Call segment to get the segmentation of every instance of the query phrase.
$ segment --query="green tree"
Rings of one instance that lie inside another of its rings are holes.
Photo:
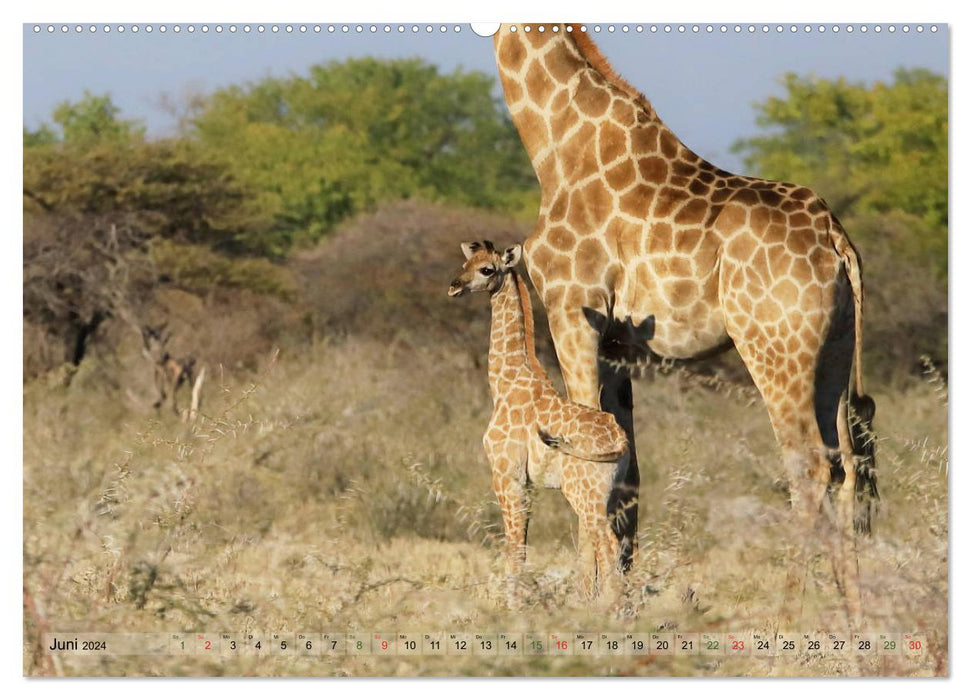
[[[912,217],[912,235],[898,242],[900,254],[933,262],[940,273],[946,274],[947,259],[948,151],[947,79],[923,69],[899,70],[891,83],[878,82],[870,85],[786,74],[783,79],[786,94],[757,105],[759,125],[767,130],[766,134],[736,142],[733,150],[744,155],[748,169],[767,178],[794,181],[814,187],[843,219],[856,216]]]
[[[52,119],[57,128],[53,128],[47,124],[43,124],[34,132],[24,129],[24,147],[30,147],[46,145],[59,142],[80,147],[91,147],[99,143],[115,143],[141,140],[144,136],[144,128],[135,121],[119,119],[120,109],[114,104],[109,95],[94,95],[85,89],[83,98],[77,102],[66,101],[59,104],[53,112]]]
[[[260,247],[265,221],[252,205],[249,191],[232,177],[225,165],[189,142],[178,140],[163,140],[151,142],[140,141],[97,144],[87,149],[63,143],[25,149],[24,158],[25,215],[55,212],[65,216],[129,214],[136,217],[144,234],[204,245],[229,253],[264,252]]]
[[[270,78],[246,87],[232,87],[213,94],[192,120],[191,135],[232,164],[234,174],[259,192],[260,206],[277,221],[271,245],[279,251],[319,239],[339,221],[378,202],[413,197],[484,207],[502,207],[534,187],[535,178],[515,131],[493,93],[493,79],[480,73],[457,71],[446,75],[420,60],[383,60],[364,58],[313,66],[306,77]]]

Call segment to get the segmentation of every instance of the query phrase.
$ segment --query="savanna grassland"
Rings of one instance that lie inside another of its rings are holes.
[[[636,438],[641,469],[639,549],[624,599],[615,604],[586,602],[577,591],[575,519],[559,492],[536,493],[520,610],[507,607],[502,581],[502,527],[481,440],[492,407],[485,376],[490,307],[484,297],[449,299],[445,291],[462,259],[458,242],[489,239],[506,246],[530,235],[539,203],[535,175],[491,74],[443,70],[421,59],[355,58],[216,90],[179,105],[178,133],[154,139],[105,94],[64,103],[23,133],[23,468],[24,671],[25,675],[941,675],[948,672],[948,448],[947,399],[948,79],[921,69],[899,69],[890,82],[862,83],[787,75],[780,94],[755,107],[763,134],[735,143],[749,174],[811,185],[828,201],[861,252],[866,290],[864,334],[867,391],[875,397],[880,510],[872,536],[859,542],[867,630],[925,635],[923,656],[808,654],[785,658],[688,656],[342,657],[265,654],[261,657],[145,656],[51,657],[42,650],[47,633],[305,633],[842,632],[846,625],[821,531],[807,534],[792,527],[780,457],[762,404],[735,352],[685,371],[648,367],[634,383]],[[155,378],[173,367],[206,372],[199,413],[187,422],[160,397]],[[782,626],[783,589],[793,548],[808,538],[811,552],[800,618]],[[541,306],[535,301],[539,354],[555,381],[559,374]]]
[[[867,629],[876,632],[921,632],[927,639],[923,657],[806,655],[788,659],[689,656],[601,657],[341,657],[286,655],[210,659],[191,656],[128,656],[50,661],[38,649],[44,632],[655,632],[838,631],[847,628],[827,553],[818,545],[809,568],[801,618],[779,627],[790,545],[805,535],[792,528],[779,454],[761,400],[732,359],[688,372],[647,369],[633,384],[641,472],[639,550],[623,606],[585,601],[576,590],[576,519],[558,491],[536,492],[521,610],[507,608],[501,585],[501,524],[480,439],[492,408],[485,375],[489,308],[485,298],[446,299],[445,291],[463,239],[523,240],[528,227],[497,214],[402,203],[350,221],[316,246],[289,257],[283,269],[303,307],[171,290],[158,298],[167,306],[175,340],[207,367],[201,412],[194,422],[182,422],[170,408],[152,409],[152,367],[140,351],[141,339],[117,320],[99,330],[111,343],[95,344],[83,360],[37,373],[24,383],[24,673],[30,675],[917,675],[948,674],[948,593],[947,386],[938,370],[869,377],[868,390],[876,398],[880,505],[872,536],[859,541]],[[557,376],[544,318],[537,318],[543,363]]]

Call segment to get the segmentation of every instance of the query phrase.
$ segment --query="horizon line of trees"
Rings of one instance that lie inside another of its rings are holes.
[[[166,285],[205,295],[216,289],[241,289],[293,301],[297,287],[285,263],[289,254],[316,244],[344,221],[388,201],[410,198],[530,216],[539,204],[535,175],[491,76],[473,71],[444,72],[420,59],[385,60],[362,58],[311,66],[305,74],[227,87],[191,101],[178,136],[151,140],[138,122],[124,119],[109,95],[86,94],[78,101],[59,104],[48,123],[24,132],[24,319],[64,342],[69,361],[80,362],[88,338],[107,317],[137,318],[152,301],[154,289]],[[865,255],[866,271],[877,278],[896,264],[941,287],[947,277],[947,79],[923,69],[900,69],[891,82],[861,83],[787,74],[781,78],[783,93],[755,106],[762,135],[737,141],[733,147],[753,174],[810,185],[827,199]],[[903,320],[913,334],[931,337],[929,354],[946,358],[946,304],[929,291],[902,300],[904,274],[886,283],[885,312],[910,304]]]

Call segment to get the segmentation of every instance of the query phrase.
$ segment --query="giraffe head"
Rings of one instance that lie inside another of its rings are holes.
[[[461,248],[466,258],[466,262],[456,274],[448,289],[449,296],[457,297],[469,292],[487,291],[491,294],[497,291],[501,286],[506,273],[518,264],[522,256],[522,246],[517,244],[501,251],[496,249],[492,241],[462,243]]]

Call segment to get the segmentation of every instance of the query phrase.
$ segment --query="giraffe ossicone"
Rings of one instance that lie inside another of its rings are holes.
[[[514,579],[525,560],[531,484],[560,489],[578,516],[581,565],[581,589],[589,595],[618,593],[618,544],[608,516],[608,505],[617,483],[624,480],[629,457],[627,436],[612,414],[568,401],[557,392],[535,354],[533,319],[528,289],[514,268],[521,261],[521,245],[498,251],[490,241],[461,244],[467,260],[450,285],[448,294],[454,298],[470,292],[489,292],[492,312],[488,370],[493,409],[483,443],[492,471],[493,487],[502,513],[506,545],[506,574]]]
[[[876,496],[872,441],[867,439],[873,403],[862,391],[862,285],[859,257],[839,222],[816,192],[798,185],[735,175],[712,165],[686,147],[658,116],[648,100],[615,72],[588,34],[573,25],[531,25],[532,31],[513,31],[505,24],[493,38],[505,101],[539,180],[541,203],[536,227],[523,246],[525,263],[544,305],[570,399],[612,412],[630,439],[630,467],[612,502],[612,513],[623,507],[625,517],[614,519],[623,568],[630,567],[636,544],[639,471],[634,440],[630,376],[621,365],[600,361],[603,335],[590,318],[604,317],[603,328],[619,323],[630,340],[650,332],[649,351],[667,359],[692,359],[734,344],[763,397],[788,475],[793,509],[809,523],[818,518],[826,491],[836,488],[841,502],[857,505],[840,509],[838,571],[850,616],[859,620],[861,613],[853,526],[869,529],[870,496]],[[870,414],[844,431],[845,402],[852,409]]]

